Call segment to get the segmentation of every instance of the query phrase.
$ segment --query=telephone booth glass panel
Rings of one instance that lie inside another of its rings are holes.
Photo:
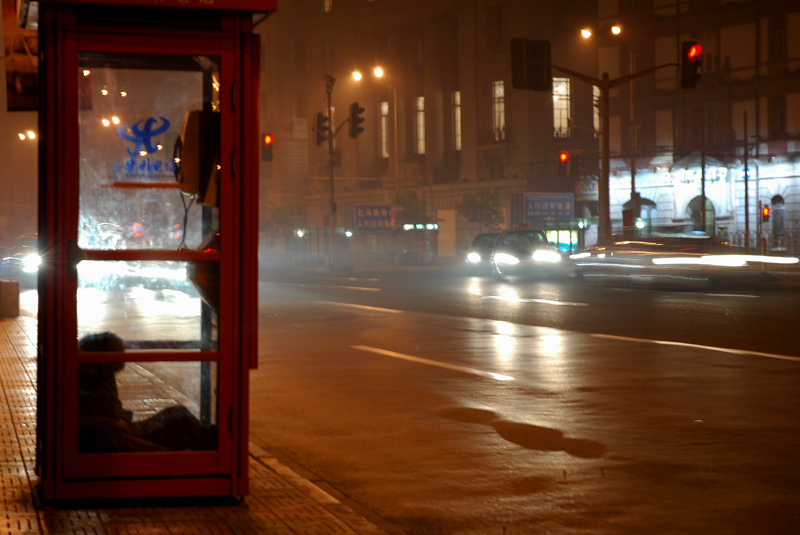
[[[219,134],[232,128],[232,113],[220,103],[220,93],[231,85],[230,50],[223,40],[216,44],[219,53],[158,54],[97,51],[114,47],[96,41],[73,44],[77,127],[74,182],[76,186],[73,249],[70,254],[75,294],[74,333],[74,356],[66,362],[65,476],[70,477],[116,478],[122,476],[147,477],[225,473],[230,466],[230,425],[232,366],[220,350],[231,336],[224,325],[232,304],[219,300],[230,266],[221,237],[230,219],[231,190],[221,154],[230,154],[231,142]],[[137,48],[120,37],[120,49]]]

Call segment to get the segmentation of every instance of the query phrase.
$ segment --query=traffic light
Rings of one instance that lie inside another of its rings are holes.
[[[327,141],[330,131],[329,118],[321,112],[317,112],[315,120],[314,133],[315,144],[320,145],[326,141]]]
[[[762,222],[769,222],[770,214],[770,206],[768,205],[764,205],[761,210]]]
[[[517,89],[526,89],[552,92],[551,55],[550,41],[546,40],[534,40],[522,38],[512,38],[511,43],[512,69],[512,86]]]
[[[262,141],[261,160],[267,162],[272,161],[273,155],[273,145],[274,137],[270,134],[264,134],[262,137]]]
[[[349,136],[352,138],[356,138],[360,133],[364,132],[364,127],[361,125],[366,121],[361,115],[365,110],[365,108],[359,106],[358,102],[354,102],[350,107],[349,126]]]
[[[681,71],[680,88],[695,88],[698,82],[701,78],[700,70],[702,63],[701,55],[702,51],[702,47],[697,40],[684,40],[682,44],[680,66]]]
[[[558,165],[558,175],[566,175],[568,174],[570,155],[567,151],[563,151],[559,153],[558,158],[557,167]]]

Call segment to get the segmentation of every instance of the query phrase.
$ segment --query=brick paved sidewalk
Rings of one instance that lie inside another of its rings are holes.
[[[203,500],[187,501],[184,505],[172,499],[163,506],[138,504],[134,506],[105,506],[98,508],[64,509],[42,508],[36,496],[37,477],[35,473],[36,377],[36,318],[22,317],[0,320],[0,535],[58,534],[91,535],[273,535],[383,535],[382,531],[333,497],[281,464],[254,445],[250,449],[250,495],[241,503],[220,504]]]

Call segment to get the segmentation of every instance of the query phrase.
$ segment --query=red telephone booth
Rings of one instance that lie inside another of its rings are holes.
[[[40,246],[44,258],[39,277],[38,465],[43,499],[193,496],[242,496],[248,493],[248,371],[256,363],[257,259],[258,40],[252,32],[253,13],[274,11],[277,0],[40,0]]]

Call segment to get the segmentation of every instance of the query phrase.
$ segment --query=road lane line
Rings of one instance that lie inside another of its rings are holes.
[[[576,306],[580,307],[591,306],[586,303],[561,301],[545,299],[531,298],[519,298],[504,296],[489,296],[481,296],[481,300],[497,300],[516,303],[534,303],[547,304],[559,306]]]
[[[798,362],[800,362],[800,357],[798,357],[761,352],[728,348],[687,343],[683,342],[656,340],[611,335],[601,334],[591,334],[590,336],[607,339],[635,342],[648,343],[690,348],[741,355],[746,355]]]
[[[382,349],[361,345],[355,345],[350,348],[374,353],[390,357],[442,368],[461,372],[482,377],[503,381],[514,381],[514,377],[457,365],[413,356]]]
[[[382,290],[379,288],[352,286],[330,285],[313,284],[293,283],[283,283],[279,282],[274,284],[284,286],[306,288],[322,288],[345,289],[357,291],[372,292],[379,292]]]
[[[326,301],[317,301],[317,303],[327,305],[343,307],[375,312],[379,312],[397,314],[401,314],[405,312],[402,310],[392,309],[377,307],[362,305],[347,303],[334,302]]]

